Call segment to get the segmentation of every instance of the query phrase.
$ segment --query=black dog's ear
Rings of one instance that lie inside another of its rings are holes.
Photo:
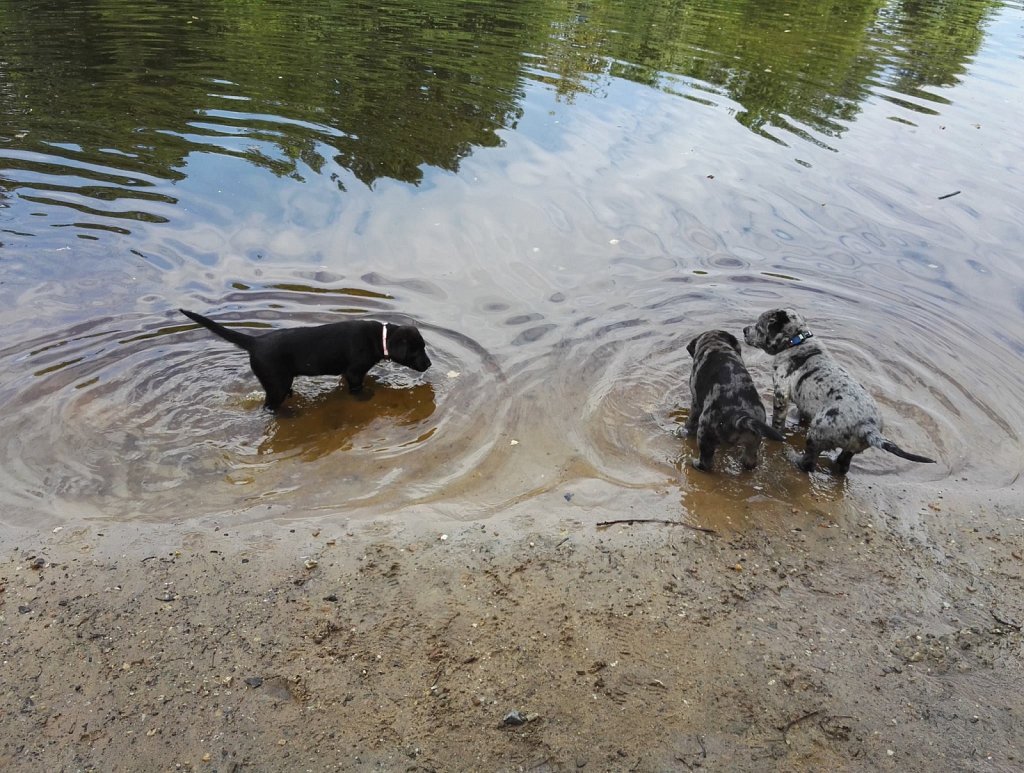
[[[394,325],[388,327],[388,355],[390,359],[401,362],[407,357],[409,348],[408,343],[408,337],[401,326]]]
[[[740,346],[739,342],[735,336],[723,330],[723,337],[726,341],[736,352],[740,352]]]
[[[695,357],[695,350],[697,339],[695,336],[689,343],[686,348],[691,357]]]

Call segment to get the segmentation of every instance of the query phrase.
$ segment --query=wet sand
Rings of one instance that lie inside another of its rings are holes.
[[[264,771],[333,770],[654,771],[697,770],[1019,770],[1024,742],[1022,641],[1024,550],[1018,492],[960,494],[909,489],[871,505],[846,499],[807,509],[760,503],[755,525],[710,533],[656,522],[598,527],[596,513],[561,496],[540,496],[501,519],[467,522],[420,519],[269,521],[235,527],[224,522],[167,526],[97,522],[69,524],[55,532],[6,531],[0,541],[0,648],[0,768],[11,770],[171,770]]]

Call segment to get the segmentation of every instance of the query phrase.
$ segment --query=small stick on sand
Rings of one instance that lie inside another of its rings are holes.
[[[718,532],[713,529],[693,525],[685,522],[662,519],[641,519],[624,519],[599,522],[595,525],[600,528],[618,524],[653,523],[657,523],[678,526],[682,526],[697,531],[710,534],[717,534]]]
[[[787,732],[793,727],[803,721],[812,717],[816,716],[821,713],[821,710],[816,710],[805,714],[790,721],[785,725],[779,728],[783,735],[783,739],[788,743],[786,739]]]

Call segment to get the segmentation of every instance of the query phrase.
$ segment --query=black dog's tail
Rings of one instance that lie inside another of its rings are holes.
[[[883,436],[876,429],[871,429],[866,436],[865,439],[870,445],[905,459],[920,463],[937,463],[932,459],[905,451]]]
[[[732,418],[734,427],[739,430],[748,432],[777,441],[782,441],[785,439],[783,435],[769,425],[748,413],[735,413]]]
[[[233,344],[247,351],[251,351],[256,340],[256,336],[249,335],[227,327],[199,314],[183,309],[178,310],[192,320]]]

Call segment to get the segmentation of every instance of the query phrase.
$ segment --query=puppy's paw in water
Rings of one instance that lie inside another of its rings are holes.
[[[699,470],[703,472],[710,472],[711,470],[710,466],[703,463],[699,457],[693,456],[695,457],[691,457],[691,464],[693,468]]]
[[[684,439],[690,436],[690,432],[688,428],[684,425],[685,426],[679,426],[674,429],[671,433],[677,438]]]
[[[786,458],[799,469],[805,472],[811,472],[815,466],[813,461],[808,465],[805,460],[805,455],[802,453],[791,447],[787,446],[785,449]]]

